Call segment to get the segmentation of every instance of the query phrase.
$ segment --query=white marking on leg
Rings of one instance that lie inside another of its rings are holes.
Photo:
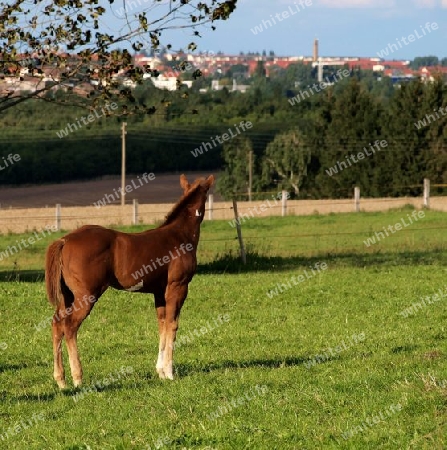
[[[126,291],[131,292],[139,291],[143,286],[143,281],[140,281],[140,282],[133,286],[130,286],[132,287],[126,289]]]
[[[164,329],[161,335],[160,333],[159,344],[159,350],[158,357],[156,365],[156,369],[159,376],[159,378],[164,379],[165,377],[164,371],[165,349],[165,332]]]
[[[161,369],[163,368],[164,358],[164,350],[159,350],[157,363],[156,364],[156,369]]]
[[[174,379],[173,374],[173,352],[174,348],[173,347],[172,336],[169,336],[166,343],[166,353],[164,361],[164,374],[166,378],[172,380]]]
[[[173,372],[173,367],[172,360],[171,362],[167,364],[164,370],[165,376],[167,379],[172,380],[174,379]]]

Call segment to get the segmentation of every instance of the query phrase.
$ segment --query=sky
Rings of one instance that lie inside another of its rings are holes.
[[[239,0],[237,8],[229,20],[216,22],[217,31],[203,30],[201,39],[194,39],[198,45],[197,51],[221,51],[228,54],[238,54],[242,52],[273,51],[280,56],[312,56],[313,39],[318,38],[319,42],[320,56],[348,56],[377,57],[382,56],[386,59],[411,60],[418,56],[436,55],[440,58],[447,57],[447,0]],[[180,47],[191,40],[191,31],[176,30],[172,42]],[[388,47],[388,56],[381,52]]]

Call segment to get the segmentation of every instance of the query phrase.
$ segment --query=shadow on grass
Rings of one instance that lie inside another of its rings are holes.
[[[0,282],[43,282],[45,275],[44,270],[11,270],[7,271],[0,271]]]
[[[197,372],[204,373],[228,369],[266,368],[278,368],[298,366],[303,364],[309,358],[297,357],[284,357],[286,358],[270,359],[258,359],[246,361],[232,361],[228,360],[217,363],[211,363],[202,365],[190,364],[186,364],[184,363],[175,365],[177,376],[181,377],[185,377]]]
[[[97,393],[118,391],[123,389],[124,384],[118,380],[118,381],[105,385],[101,383],[84,383],[79,387],[68,387],[59,391],[61,395],[68,397],[74,397],[78,394],[84,394],[79,397],[79,401],[86,396]],[[71,381],[67,380],[67,384]]]
[[[26,394],[26,393],[10,397],[15,401],[27,402],[48,402],[52,401],[59,396],[68,397],[73,397],[73,404],[80,402],[91,394],[96,394],[102,392],[108,392],[119,391],[125,389],[124,384],[119,382],[114,383],[106,386],[97,386],[93,384],[86,384],[80,387],[69,386],[64,389],[59,389],[54,381],[52,391],[38,394]],[[4,393],[3,399],[4,401],[9,394]],[[0,393],[0,401],[2,398],[1,391]],[[67,380],[68,384],[71,380]]]
[[[285,257],[265,256],[255,253],[247,253],[247,265],[243,264],[239,256],[233,253],[230,253],[222,255],[212,262],[204,264],[199,264],[197,273],[203,274],[224,273],[244,273],[264,271],[274,272],[279,271],[293,270],[302,267],[303,269],[313,266],[317,263],[326,263],[330,268],[339,267],[359,267],[415,265],[447,265],[447,251],[444,249],[432,249],[425,251],[403,252],[380,252],[358,253],[354,252],[348,253],[322,253],[319,255],[310,257],[298,256]]]
[[[0,363],[0,373],[2,373],[6,371],[17,371],[28,367],[28,365],[24,363],[20,364],[6,364]]]
[[[359,253],[355,252],[345,253],[324,253],[314,256],[292,256],[288,257],[272,256],[266,256],[253,252],[247,253],[247,265],[243,264],[238,254],[230,252],[219,256],[212,262],[199,264],[197,274],[204,274],[241,273],[260,272],[264,271],[275,272],[293,270],[299,268],[306,269],[313,266],[317,263],[326,263],[330,268],[351,267],[374,267],[416,265],[447,265],[447,250],[434,248],[426,251],[400,252],[373,252]],[[44,270],[9,270],[0,272],[0,282],[43,282],[45,275]]]
[[[54,400],[58,394],[57,393],[56,391],[51,393],[33,394],[25,394],[18,396],[14,397],[14,400],[17,401],[24,402],[28,401],[41,402],[48,402]]]

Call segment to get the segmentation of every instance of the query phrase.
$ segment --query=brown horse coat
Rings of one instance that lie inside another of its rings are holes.
[[[52,243],[47,250],[45,268],[46,287],[49,300],[56,308],[52,324],[54,363],[54,377],[60,388],[66,387],[62,356],[62,340],[65,335],[71,372],[76,387],[82,383],[82,369],[77,348],[77,332],[82,322],[90,312],[96,302],[108,287],[123,290],[154,294],[160,337],[158,358],[156,368],[160,378],[173,379],[173,351],[180,311],[188,292],[188,285],[196,271],[196,251],[199,240],[200,226],[204,216],[207,194],[214,181],[212,174],[206,179],[198,179],[191,186],[182,174],[180,181],[184,193],[167,217],[164,223],[157,228],[139,233],[124,233],[94,225],[83,226]]]

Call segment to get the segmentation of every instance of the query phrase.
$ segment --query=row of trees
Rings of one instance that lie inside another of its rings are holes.
[[[419,69],[420,67],[431,66],[436,66],[440,65],[445,67],[446,65],[447,67],[447,58],[444,58],[440,59],[436,56],[426,56],[422,57],[417,57],[412,61],[410,63],[410,67],[414,69]]]
[[[446,103],[446,89],[441,78],[433,83],[414,82],[395,87],[387,77],[379,80],[370,72],[354,72],[348,77],[292,106],[288,100],[309,88],[303,81],[297,88],[294,82],[299,73],[314,81],[308,67],[298,64],[266,77],[259,73],[248,92],[244,94],[227,90],[199,93],[200,79],[189,89],[182,87],[178,93],[156,90],[148,80],[132,92],[135,103],[141,105],[154,105],[156,112],[150,115],[132,115],[125,117],[103,117],[76,130],[60,140],[55,133],[84,116],[86,111],[75,107],[55,108],[52,104],[38,100],[27,102],[3,113],[3,131],[0,143],[0,156],[13,152],[21,154],[21,162],[0,171],[0,184],[54,182],[95,177],[120,173],[120,121],[127,120],[128,171],[136,173],[144,171],[224,170],[218,188],[227,197],[248,190],[248,168],[252,167],[252,188],[254,192],[284,188],[302,197],[339,197],[351,195],[353,186],[360,186],[364,195],[376,196],[414,194],[425,176],[438,183],[446,182],[446,118],[443,113]],[[243,121],[252,121],[253,127],[237,138],[195,156],[195,149]],[[386,142],[386,146],[372,153],[371,147],[377,140]],[[365,153],[361,160],[357,153]]]
[[[366,195],[397,195],[416,192],[423,177],[444,184],[446,176],[445,86],[442,80],[427,84],[418,81],[396,88],[389,78],[380,79],[374,72],[352,70],[349,77],[316,94],[309,85],[316,83],[316,69],[301,63],[271,70],[268,79],[261,61],[250,81],[250,90],[245,95],[228,91],[200,93],[210,82],[196,70],[183,76],[194,80],[192,89],[186,88],[179,78],[177,93],[159,91],[143,79],[143,73],[157,74],[149,67],[134,67],[130,51],[170,49],[163,41],[166,29],[190,28],[192,40],[186,45],[190,52],[196,49],[195,39],[203,28],[213,29],[218,21],[228,19],[236,8],[237,0],[193,0],[167,3],[160,6],[153,0],[144,5],[117,7],[112,0],[101,5],[95,0],[85,2],[34,0],[40,12],[37,16],[34,8],[24,8],[21,0],[0,3],[3,25],[0,29],[0,71],[8,83],[4,82],[0,102],[3,126],[0,147],[1,153],[17,152],[22,163],[0,168],[0,184],[60,181],[119,173],[119,124],[123,119],[129,122],[129,171],[152,170],[224,169],[218,188],[228,198],[246,190],[248,166],[253,190],[258,191],[279,187],[289,189],[297,195],[318,197],[347,195],[358,184]],[[251,121],[254,127],[243,136],[202,155],[191,156],[196,148],[242,120]],[[113,101],[120,105],[108,119],[105,115],[94,122],[78,120]],[[447,60],[429,56],[414,59],[412,67],[446,65]],[[36,83],[33,90],[20,92],[11,88],[10,80],[22,81],[25,75]],[[244,79],[247,73],[243,66],[232,68],[225,74],[229,87],[233,77]],[[134,90],[120,84],[114,75],[124,70],[138,88]],[[87,85],[90,91],[87,97],[65,93],[60,89],[83,88]],[[287,101],[303,91],[312,94],[293,105]],[[122,21],[112,30],[106,14],[113,14]],[[60,139],[55,136],[63,128],[67,137]],[[44,71],[53,81],[41,82]],[[373,151],[376,141],[387,144]],[[326,68],[325,77],[332,78],[331,69]],[[64,106],[49,110],[50,105]]]
[[[294,107],[309,111],[305,122],[277,135],[261,152],[256,152],[251,176],[253,191],[277,189],[286,189],[301,197],[344,197],[352,194],[354,185],[361,187],[362,194],[368,196],[409,195],[420,194],[423,178],[429,178],[435,183],[444,184],[447,180],[447,103],[446,86],[441,79],[429,84],[418,81],[403,85],[396,89],[388,102],[375,96],[356,78],[352,78],[340,89],[329,89]],[[245,136],[224,145],[223,154],[225,162],[224,174],[219,181],[219,189],[227,198],[236,195],[243,198],[248,188],[248,161],[253,150],[250,139]]]

